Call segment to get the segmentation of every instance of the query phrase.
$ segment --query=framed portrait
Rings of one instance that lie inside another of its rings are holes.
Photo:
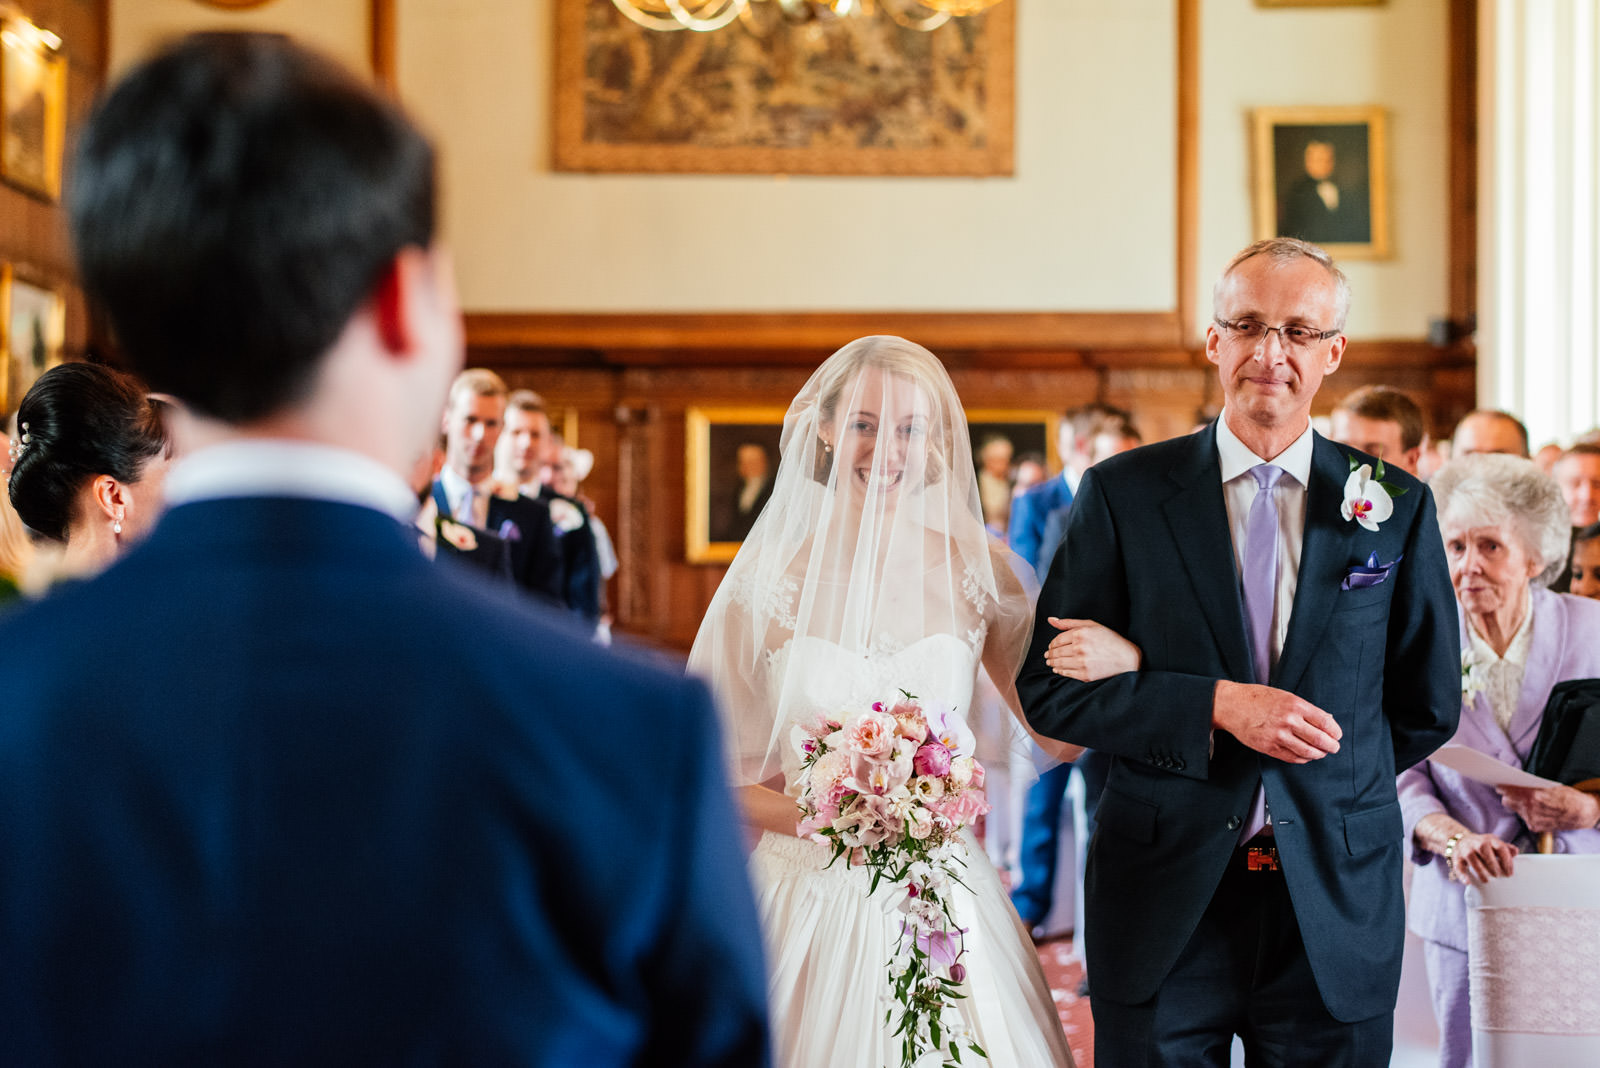
[[[9,412],[15,409],[34,380],[47,369],[60,361],[65,325],[65,302],[60,291],[26,275],[20,275],[11,264],[0,265],[0,329],[3,333],[3,349],[0,353],[0,412]]]
[[[1338,259],[1381,259],[1390,256],[1390,229],[1387,198],[1385,113],[1381,107],[1262,108],[1252,112],[1254,238],[1296,236],[1324,247]]]
[[[714,32],[661,32],[633,23],[609,0],[555,0],[555,77],[552,160],[556,171],[875,175],[1009,175],[1013,173],[1015,5],[1010,1],[973,16],[949,19],[928,32],[897,22],[898,0],[883,0],[847,17],[796,24],[783,16],[779,0],[751,4],[739,20]]]
[[[686,558],[691,563],[723,563],[731,561],[770,496],[779,460],[779,442],[786,409],[782,407],[744,407],[736,408],[689,408],[686,418]]]
[[[1012,491],[1011,477],[1019,460],[1031,455],[1042,459],[1046,471],[1054,470],[1059,462],[1055,446],[1062,412],[1049,410],[971,409],[966,412],[971,448],[978,481],[980,500],[985,522],[1003,531],[1008,518]]]
[[[0,178],[21,189],[52,200],[59,196],[65,133],[67,68],[66,58],[49,42],[57,39],[22,19],[4,18],[0,20]]]

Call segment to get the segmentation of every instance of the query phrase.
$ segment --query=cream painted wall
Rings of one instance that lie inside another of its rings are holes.
[[[192,0],[109,0],[109,56],[113,75],[169,38],[189,31],[217,29],[289,32],[337,57],[355,69],[371,73],[369,36],[370,0],[276,0],[258,9],[231,11],[205,7]]]
[[[1385,261],[1351,261],[1343,265],[1352,283],[1353,301],[1347,331],[1354,338],[1413,338],[1425,335],[1429,318],[1446,315],[1448,239],[1447,0],[1393,0],[1381,7],[1275,10],[1256,7],[1253,0],[1203,0],[1201,34],[1200,212],[1195,307],[1201,329],[1211,314],[1211,285],[1232,254],[1251,240],[1251,182],[1248,115],[1251,108],[1268,106],[1379,105],[1388,109],[1392,258]]]
[[[464,300],[474,310],[857,310],[1170,309],[1174,302],[1174,33],[1171,0],[1024,0],[1018,3],[1018,129],[1015,177],[980,179],[581,175],[552,173],[548,165],[552,0],[400,0],[400,83],[404,97],[440,139],[444,149],[448,227],[457,251]]]
[[[442,146],[446,231],[455,249],[465,304],[472,310],[571,311],[726,310],[1169,310],[1175,306],[1176,39],[1175,0],[1018,0],[1017,174],[1011,178],[914,179],[556,174],[548,166],[552,0],[397,0],[401,95]],[[1446,0],[1395,0],[1376,8],[1269,10],[1246,0],[1204,0],[1201,9],[1200,189],[1195,336],[1209,316],[1211,281],[1230,255],[1250,239],[1249,109],[1256,106],[1377,103],[1390,109],[1390,186],[1394,255],[1388,262],[1347,264],[1356,293],[1348,330],[1356,337],[1417,337],[1446,306]],[[205,26],[287,27],[366,69],[368,0],[277,0],[257,12],[227,15],[184,0],[111,0],[112,66],[118,69],[164,34]]]

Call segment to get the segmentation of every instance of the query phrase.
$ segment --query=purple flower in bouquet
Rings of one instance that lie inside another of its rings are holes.
[[[953,931],[919,931],[916,936],[918,946],[936,962],[945,966],[954,965],[962,951],[961,937],[966,933],[966,929],[958,928]]]
[[[950,773],[952,756],[950,750],[937,740],[924,743],[916,750],[914,760],[914,770],[919,775],[942,777]]]

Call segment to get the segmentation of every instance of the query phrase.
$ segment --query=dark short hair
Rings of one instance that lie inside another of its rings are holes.
[[[394,105],[336,64],[276,34],[205,33],[181,39],[122,78],[96,106],[81,135],[68,194],[70,225],[85,291],[105,310],[130,366],[155,389],[178,397],[201,414],[242,424],[275,413],[306,397],[320,361],[403,247],[429,247],[434,234],[434,161],[432,148]]]
[[[1600,537],[1600,521],[1577,529],[1572,536],[1572,542],[1575,546],[1577,543],[1590,541]]]
[[[1557,463],[1570,457],[1577,456],[1600,456],[1600,443],[1580,441],[1563,452]]]
[[[108,475],[126,484],[138,483],[149,461],[167,450],[167,437],[159,414],[140,382],[100,364],[68,363],[49,369],[30,387],[17,412],[19,454],[9,480],[9,499],[24,523],[38,535],[57,542],[67,541],[77,499],[84,485],[98,475]]]
[[[1421,446],[1425,433],[1424,417],[1420,406],[1402,391],[1383,385],[1368,385],[1360,388],[1345,396],[1334,409],[1347,411],[1360,418],[1397,423],[1400,429],[1402,449],[1408,451]]]

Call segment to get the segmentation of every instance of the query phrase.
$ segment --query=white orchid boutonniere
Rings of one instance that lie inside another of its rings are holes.
[[[1380,459],[1375,466],[1360,464],[1351,457],[1349,477],[1346,482],[1341,514],[1346,521],[1353,520],[1366,530],[1376,532],[1381,524],[1393,514],[1393,498],[1404,495],[1406,488],[1383,481],[1386,470]]]

